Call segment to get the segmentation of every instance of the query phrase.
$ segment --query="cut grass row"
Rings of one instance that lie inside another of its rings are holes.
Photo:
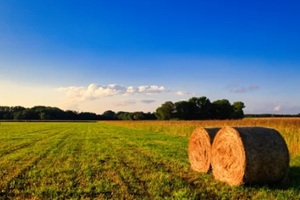
[[[0,198],[33,199],[77,199],[84,198],[113,199],[181,199],[185,198],[192,199],[272,199],[300,198],[299,186],[300,180],[299,174],[300,164],[300,159],[294,159],[295,165],[291,170],[295,178],[287,186],[252,186],[230,187],[225,184],[215,181],[210,174],[201,174],[191,171],[187,154],[188,137],[180,134],[167,134],[151,130],[132,128],[127,123],[119,124],[108,122],[100,123],[1,123],[0,130],[0,174]]]

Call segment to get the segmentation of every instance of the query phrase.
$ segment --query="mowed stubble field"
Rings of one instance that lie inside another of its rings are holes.
[[[300,199],[300,118],[282,119],[269,118],[264,119],[225,120],[219,121],[148,121],[132,122],[126,121],[88,123],[44,122],[1,122],[0,127],[0,199],[121,199],[255,199]],[[288,145],[291,157],[289,176],[289,182],[283,185],[248,185],[236,187],[230,187],[223,183],[215,181],[212,174],[200,174],[191,170],[187,152],[189,137],[196,126],[211,127],[221,127],[226,125],[239,126],[263,126],[275,128],[282,134]]]

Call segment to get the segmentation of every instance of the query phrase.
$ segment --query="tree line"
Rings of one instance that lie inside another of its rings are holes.
[[[111,110],[107,110],[102,114],[97,114],[90,112],[78,112],[69,110],[64,111],[57,107],[41,106],[35,106],[31,108],[27,108],[20,106],[15,106],[11,107],[7,106],[0,106],[0,120],[158,120],[169,120],[173,119],[184,120],[193,120],[216,119],[239,119],[244,117],[243,109],[245,106],[243,102],[235,102],[232,104],[226,99],[219,100],[212,102],[206,97],[194,97],[186,101],[179,101],[174,103],[170,101],[165,102],[152,113],[150,112],[127,112],[121,111],[117,113]]]
[[[134,112],[121,112],[115,113],[114,111],[108,110],[101,114],[97,114],[90,112],[78,112],[70,110],[65,111],[60,109],[56,107],[42,106],[35,106],[31,108],[27,108],[20,106],[15,106],[11,107],[7,106],[0,106],[0,120],[153,120],[157,119],[154,113]]]
[[[198,98],[194,96],[187,101],[179,101],[174,103],[170,101],[166,102],[156,109],[156,117],[161,120],[179,119],[182,120],[197,120],[218,119],[240,119],[244,117],[243,109],[245,106],[243,102],[239,101],[235,102],[232,104],[226,99],[217,100],[212,103],[207,97],[203,96]]]

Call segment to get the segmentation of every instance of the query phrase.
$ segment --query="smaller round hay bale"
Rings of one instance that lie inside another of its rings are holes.
[[[226,182],[230,185],[253,184],[262,184],[279,182],[286,176],[289,166],[289,154],[287,146],[283,138],[280,133],[273,129],[261,127],[223,127],[215,137],[212,147],[212,169],[214,177],[218,180]]]
[[[211,163],[211,145],[215,136],[220,128],[203,128],[199,127],[194,130],[190,138],[188,150],[189,160],[191,164],[191,168],[196,171],[201,172],[207,173],[210,169]]]

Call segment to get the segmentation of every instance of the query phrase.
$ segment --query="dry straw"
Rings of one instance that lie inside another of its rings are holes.
[[[280,134],[276,130],[268,128],[258,127],[238,127],[234,128],[230,127],[223,127],[215,137],[212,147],[212,168],[214,177],[218,180],[226,182],[230,185],[240,185],[246,183],[253,184],[251,183],[260,184],[278,182],[282,180],[286,176],[289,165],[289,154],[286,143]]]
[[[217,132],[220,128],[206,128],[206,129],[199,127],[194,130],[190,138],[188,150],[189,160],[191,164],[191,168],[196,171],[201,172],[207,173],[210,169],[211,163],[211,145],[215,136]]]

